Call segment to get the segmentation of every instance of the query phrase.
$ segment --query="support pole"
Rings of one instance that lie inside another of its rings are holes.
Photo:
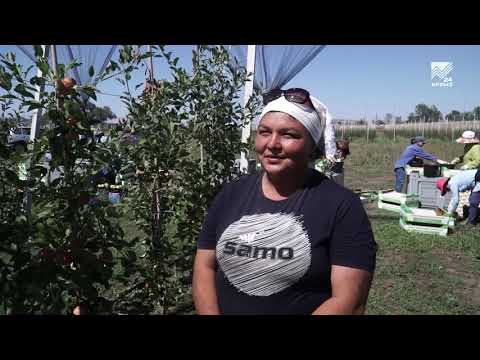
[[[247,81],[245,85],[244,100],[244,107],[247,105],[248,101],[253,93],[253,89],[255,68],[255,63],[256,45],[248,45],[247,56],[247,74],[251,74],[249,81]],[[240,170],[243,174],[248,172],[248,161],[247,156],[249,155],[244,152],[246,151],[242,151],[240,158]],[[252,118],[242,129],[242,143],[247,144],[250,136],[251,124]]]
[[[33,111],[31,124],[30,135],[30,142],[34,142],[36,138],[38,138],[42,124],[42,108],[38,108]],[[27,191],[24,196],[24,208],[29,218],[29,216],[31,211],[32,203],[31,193]],[[35,101],[41,101],[41,95],[44,90],[45,85],[43,84],[41,85],[36,85],[36,92],[34,96]],[[50,48],[46,45],[41,45],[42,51],[45,57],[48,59],[49,53]],[[40,68],[37,68],[37,77],[41,77],[44,75]],[[31,159],[29,159],[27,164],[31,163]],[[26,175],[30,177],[30,174]]]
[[[39,135],[39,131],[42,125],[42,109],[38,108],[33,111],[30,136],[30,141],[34,141]],[[41,97],[41,94],[44,90],[44,84],[40,85],[36,85],[35,101],[40,101]],[[46,45],[41,45],[44,54],[48,59],[49,51],[49,47]],[[37,72],[37,77],[41,77],[44,75],[42,71],[38,67]]]
[[[148,51],[150,54],[149,61],[150,59],[150,79],[153,85],[154,78],[154,74],[153,59],[152,46],[150,45],[148,45]]]

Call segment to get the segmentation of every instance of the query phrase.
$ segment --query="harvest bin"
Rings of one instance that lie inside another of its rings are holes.
[[[448,236],[448,229],[449,229],[448,225],[436,226],[429,226],[424,224],[414,223],[407,223],[402,216],[401,218],[400,216],[399,223],[402,228],[408,232],[413,232],[427,234],[431,235]]]
[[[386,210],[395,212],[400,214],[401,210],[400,206],[403,204],[409,206],[418,207],[418,196],[409,194],[400,193],[394,191],[385,193],[379,192],[378,195],[378,208]]]
[[[405,205],[401,205],[401,216],[406,224],[416,224],[428,226],[446,226],[453,229],[455,225],[455,221],[452,217],[448,216],[438,216],[433,209],[427,209],[415,208],[409,207]]]
[[[439,191],[436,187],[436,181],[441,177],[428,177],[422,176],[416,172],[412,172],[409,177],[407,189],[407,194],[412,195],[417,195],[419,200],[420,206],[418,207],[427,208],[434,208],[438,207],[439,200],[441,196]]]

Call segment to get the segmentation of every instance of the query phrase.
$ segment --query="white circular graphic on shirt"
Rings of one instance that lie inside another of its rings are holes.
[[[240,291],[252,296],[268,296],[279,292],[293,285],[308,271],[311,261],[311,247],[308,235],[299,217],[289,214],[277,214],[266,213],[246,216],[228,226],[221,236],[216,247],[217,260],[229,282]]]

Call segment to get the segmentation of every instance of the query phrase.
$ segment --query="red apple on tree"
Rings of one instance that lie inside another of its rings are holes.
[[[75,127],[78,122],[78,120],[73,117],[69,117],[71,118],[68,118],[66,122],[70,127]]]
[[[73,313],[75,315],[82,315],[84,313],[83,308],[79,305],[78,305],[74,308]]]
[[[72,90],[75,85],[77,84],[75,79],[74,79],[71,77],[65,77],[62,81],[63,88],[68,92],[68,91]]]
[[[71,77],[65,77],[65,78],[57,83],[58,87],[59,94],[62,96],[64,96],[68,94],[73,88],[76,84],[76,80]]]

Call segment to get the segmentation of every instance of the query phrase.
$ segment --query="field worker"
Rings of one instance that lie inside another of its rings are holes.
[[[339,139],[341,140],[335,141],[336,149],[332,156],[319,159],[311,167],[322,173],[336,182],[344,186],[344,162],[347,157],[350,153],[349,146],[349,140],[345,139]],[[319,157],[321,157],[321,153],[319,150]]]
[[[444,165],[447,161],[440,160],[435,156],[425,151],[423,148],[426,142],[422,136],[418,136],[411,140],[411,144],[406,147],[399,160],[396,161],[394,167],[394,171],[396,175],[395,191],[400,193],[402,189],[405,179],[406,174],[405,171],[405,166],[411,161],[415,158],[419,158],[434,161]]]
[[[461,137],[455,141],[460,144],[464,144],[464,153],[463,155],[452,160],[452,164],[463,163],[462,167],[460,169],[464,170],[471,169],[476,169],[480,168],[480,140],[475,137],[475,132],[471,131],[464,131]]]
[[[308,166],[325,130],[325,115],[320,102],[305,90],[296,88],[281,91],[267,103],[261,115],[255,138],[255,150],[262,165],[262,172],[244,176],[225,185],[210,206],[200,234],[193,272],[193,296],[196,312],[203,314],[363,314],[366,304],[375,266],[377,248],[367,215],[358,196]]]
[[[323,136],[323,140],[317,148],[317,153],[314,157],[318,160],[310,162],[310,166],[323,173],[339,184],[344,185],[344,175],[343,162],[349,153],[349,141],[344,139],[337,141],[335,135],[335,130],[331,114],[330,113],[325,105],[319,101],[319,110],[324,114],[325,122],[325,128]]]
[[[477,220],[478,207],[480,203],[480,171],[475,169],[473,170],[466,170],[450,178],[440,178],[436,184],[437,187],[441,192],[442,197],[450,190],[452,194],[452,198],[447,208],[447,212],[452,216],[456,216],[455,209],[456,211],[459,201],[459,193],[462,192],[472,190],[471,194],[469,198],[469,206],[467,224],[476,225]]]

